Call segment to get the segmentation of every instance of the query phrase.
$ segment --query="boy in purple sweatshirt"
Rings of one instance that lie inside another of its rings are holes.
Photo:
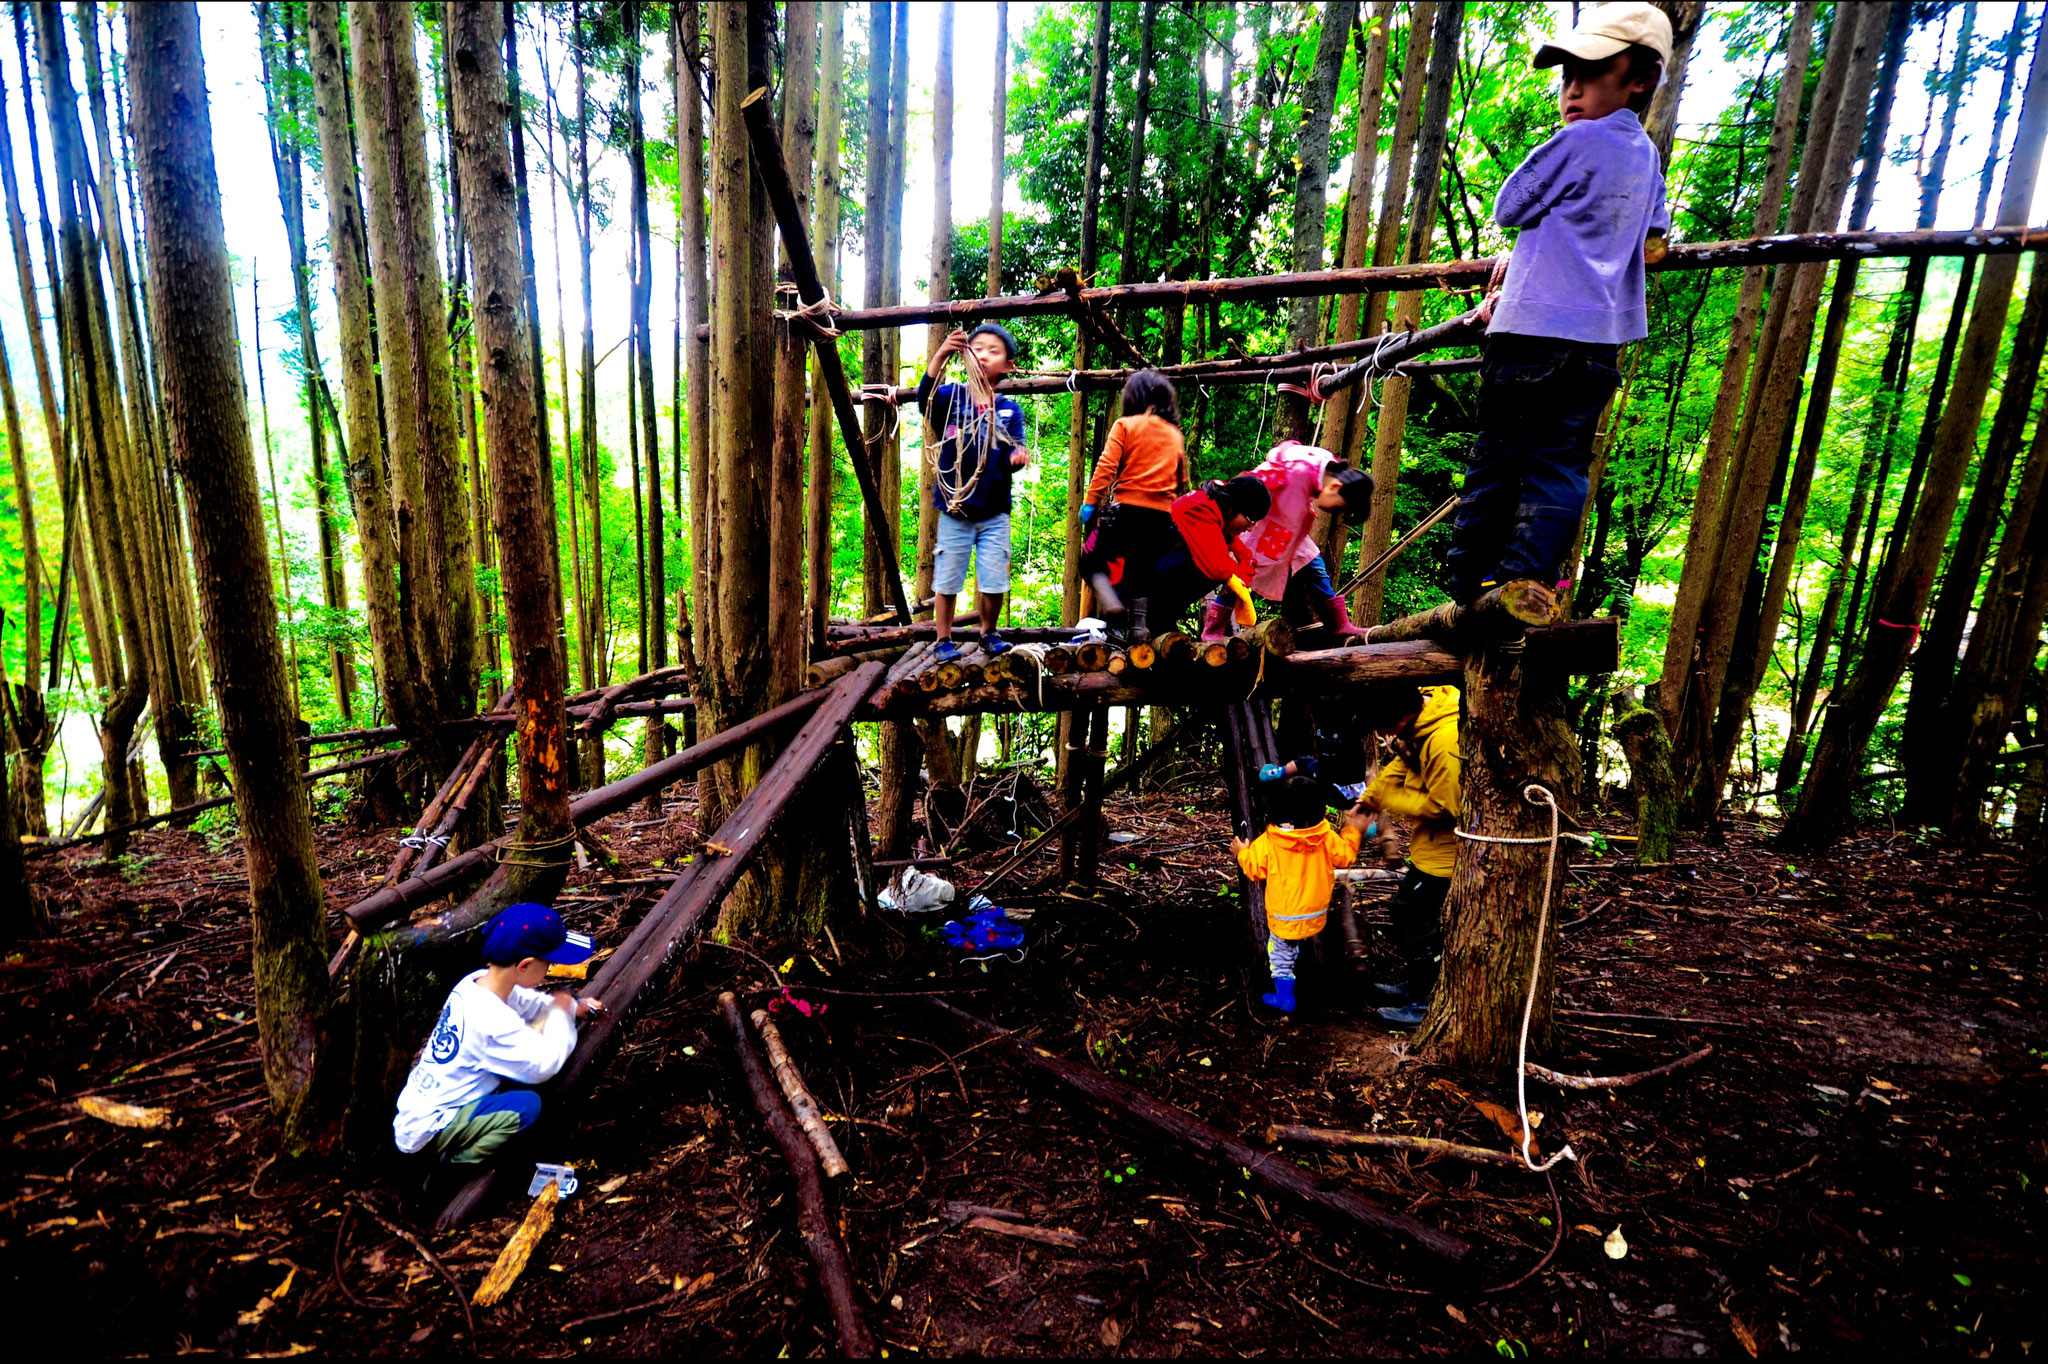
[[[1498,225],[1520,230],[1502,288],[1486,302],[1491,314],[1481,380],[1480,428],[1469,459],[1448,560],[1453,600],[1467,605],[1492,586],[1523,578],[1551,584],[1572,547],[1588,492],[1588,472],[1597,420],[1619,385],[1618,349],[1647,335],[1645,251],[1670,228],[1660,158],[1640,122],[1669,60],[1673,33],[1665,13],[1648,3],[1613,3],[1596,8],[1573,32],[1537,50],[1535,67],[1561,66],[1561,130],[1530,154],[1503,184],[1494,211]]]

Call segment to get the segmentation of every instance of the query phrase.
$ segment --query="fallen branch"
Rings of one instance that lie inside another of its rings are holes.
[[[1256,1148],[1205,1123],[1180,1108],[1094,1070],[1018,1040],[989,1023],[928,995],[923,1005],[957,1027],[980,1038],[997,1040],[998,1046],[1033,1069],[1055,1079],[1118,1114],[1199,1153],[1236,1165],[1252,1180],[1377,1233],[1411,1245],[1454,1264],[1463,1261],[1473,1248],[1468,1241],[1403,1214],[1383,1209],[1349,1191],[1328,1186],[1285,1158]]]
[[[824,1123],[818,1104],[805,1085],[772,1018],[766,1010],[753,1010],[751,1019],[766,1048],[774,1076],[797,1122],[815,1150],[826,1179],[848,1173],[850,1167]]]
[[[799,1229],[806,1253],[813,1263],[839,1337],[840,1352],[848,1358],[867,1358],[875,1355],[875,1342],[862,1316],[845,1253],[827,1210],[815,1152],[799,1130],[766,1072],[748,1034],[734,994],[725,991],[719,995],[719,1011],[728,1030],[738,1064],[755,1107],[795,1178]]]
[[[502,1300],[516,1282],[541,1240],[552,1225],[556,1206],[561,1198],[559,1180],[549,1179],[533,1202],[521,1223],[506,1244],[477,1290],[473,1300],[476,1306],[489,1307]]]
[[[1625,1087],[1690,1068],[1714,1054],[1714,1045],[1708,1044],[1696,1051],[1665,1064],[1641,1071],[1617,1076],[1598,1077],[1565,1075],[1532,1062],[1525,1064],[1525,1073],[1529,1076],[1560,1087],[1582,1090]]]
[[[1275,1145],[1285,1143],[1351,1150],[1375,1150],[1407,1153],[1521,1170],[1526,1168],[1516,1154],[1426,1137],[1368,1133],[1292,1124],[1272,1124],[1266,1130],[1266,1141]]]

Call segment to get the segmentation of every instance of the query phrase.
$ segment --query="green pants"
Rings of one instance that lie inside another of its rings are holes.
[[[430,1139],[425,1149],[449,1165],[481,1165],[497,1153],[505,1144],[536,1121],[541,1107],[539,1096],[533,1090],[513,1089],[496,1092],[459,1110],[445,1127]]]

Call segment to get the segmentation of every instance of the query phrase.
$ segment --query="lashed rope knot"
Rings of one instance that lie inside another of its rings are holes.
[[[818,299],[795,309],[775,309],[772,314],[776,319],[792,324],[802,324],[826,339],[837,339],[844,333],[833,324],[836,308],[829,291],[823,291]],[[794,284],[777,285],[777,294],[798,292]]]

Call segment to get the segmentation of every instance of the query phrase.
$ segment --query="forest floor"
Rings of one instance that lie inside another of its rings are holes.
[[[0,977],[0,1069],[8,1159],[0,1187],[0,1257],[20,1337],[54,1336],[73,1354],[824,1354],[830,1330],[795,1230],[789,1179],[735,1077],[713,1002],[728,987],[757,1002],[780,999],[771,970],[824,1013],[778,1017],[855,1170],[834,1197],[875,1334],[893,1355],[1391,1355],[1427,1353],[1731,1356],[1798,1349],[2027,1354],[2039,1337],[2048,1032],[2042,1021],[2043,904],[2007,857],[1872,830],[1821,859],[1789,861],[1740,823],[1725,848],[1683,847],[1676,867],[1641,871],[1611,857],[1574,874],[1563,913],[1560,1069],[1613,1075],[1714,1045],[1703,1066],[1616,1092],[1530,1091],[1546,1145],[1563,1133],[1579,1156],[1546,1179],[1513,1169],[1302,1153],[1302,1161],[1363,1195],[1473,1240],[1484,1252],[1456,1272],[1255,1191],[1240,1172],[1167,1146],[962,1039],[903,995],[928,990],[1260,1143],[1268,1121],[1440,1136],[1505,1150],[1503,1132],[1469,1102],[1477,1083],[1421,1064],[1372,1015],[1362,985],[1327,971],[1303,979],[1304,1009],[1284,1021],[1252,1002],[1263,983],[1234,894],[1215,775],[1110,803],[1110,828],[1124,832],[1095,897],[1012,887],[996,898],[1033,914],[1023,960],[967,963],[924,921],[873,908],[838,934],[838,950],[747,953],[702,943],[661,984],[549,1159],[575,1162],[582,1182],[508,1299],[468,1323],[451,1287],[394,1228],[414,1228],[468,1295],[504,1245],[525,1200],[439,1239],[414,1190],[368,1176],[277,1161],[254,1054],[245,893],[237,852],[193,832],[149,834],[120,871],[77,852],[32,861],[61,931],[6,958]],[[380,872],[391,840],[322,829],[330,905],[348,902]],[[578,873],[564,902],[572,924],[615,942],[655,889],[609,898],[594,873]],[[681,850],[662,823],[634,813],[601,827],[641,873]],[[963,1225],[962,1204],[1001,1208],[1074,1242],[1045,1246]],[[79,1110],[86,1093],[171,1111],[164,1129],[114,1127]]]

